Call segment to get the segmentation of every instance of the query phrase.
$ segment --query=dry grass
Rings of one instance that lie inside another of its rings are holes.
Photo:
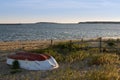
[[[6,64],[6,57],[8,54],[12,54],[15,50],[21,48],[21,46],[25,48],[23,49],[29,50],[33,49],[36,50],[44,48],[50,45],[50,41],[46,42],[47,41],[28,41],[22,42],[21,41],[22,45],[17,44],[20,42],[15,41],[17,42],[1,42],[0,45],[1,46],[0,49],[2,50],[0,53],[0,80],[120,80],[120,56],[115,54],[116,53],[105,53],[103,54],[99,53],[99,50],[95,48],[96,49],[82,50],[77,50],[77,45],[75,45],[71,48],[75,49],[71,52],[68,48],[70,47],[66,46],[63,46],[65,47],[59,50],[58,49],[57,47],[61,47],[61,44],[60,46],[56,46],[52,48],[43,49],[45,50],[45,52],[49,52],[49,54],[50,54],[55,57],[55,58],[59,63],[60,67],[57,69],[49,71],[30,71],[22,69],[20,69],[20,72],[13,74],[11,74],[11,68],[7,65]],[[60,54],[62,53],[63,50],[65,54],[66,52],[64,59],[63,58],[64,54]],[[58,42],[60,41],[56,41],[56,43]],[[84,44],[81,46],[85,46]],[[30,46],[30,48],[27,47]],[[5,46],[6,44],[6,48]],[[78,47],[80,47],[79,45]],[[34,45],[35,44],[37,45]],[[12,47],[9,47],[10,46]],[[69,53],[66,53],[67,52]]]

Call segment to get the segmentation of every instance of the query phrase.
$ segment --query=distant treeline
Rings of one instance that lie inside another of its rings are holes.
[[[8,24],[4,23],[6,24],[0,24],[1,25],[23,25],[21,24],[16,24],[18,23],[14,24],[16,23],[12,24]]]
[[[94,21],[92,22],[80,22],[77,24],[120,24],[120,22],[114,22],[110,21],[112,22],[108,21]]]

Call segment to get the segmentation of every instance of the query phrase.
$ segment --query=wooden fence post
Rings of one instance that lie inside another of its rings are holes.
[[[102,37],[100,37],[99,40],[99,50],[101,54],[102,51]]]
[[[85,39],[81,38],[81,42],[85,41],[83,40]]]
[[[53,44],[53,39],[51,39],[51,47]]]
[[[70,47],[69,45],[70,48],[70,52],[72,49],[72,40],[70,40]]]

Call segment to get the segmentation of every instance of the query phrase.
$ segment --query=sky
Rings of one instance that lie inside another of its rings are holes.
[[[50,22],[67,23],[75,23],[87,21],[120,21],[120,0],[0,0],[0,23],[27,23],[44,22]]]

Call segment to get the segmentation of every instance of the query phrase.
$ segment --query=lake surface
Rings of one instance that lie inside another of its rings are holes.
[[[63,39],[61,40],[68,39],[76,39],[87,38],[85,39],[89,38],[104,37],[116,37],[120,38],[120,24],[24,24],[20,25],[0,25],[0,41],[8,41],[25,40],[38,40],[55,39]]]

